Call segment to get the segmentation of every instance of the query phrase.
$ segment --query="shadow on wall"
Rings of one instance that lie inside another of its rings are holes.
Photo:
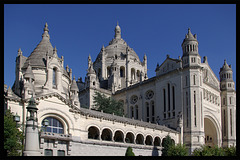
[[[159,156],[159,154],[158,150],[156,146],[154,146],[152,152],[152,156]]]

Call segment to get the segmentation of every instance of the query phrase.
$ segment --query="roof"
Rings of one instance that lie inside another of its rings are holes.
[[[49,32],[47,26],[48,28],[47,22],[45,25],[44,32],[42,36],[42,40],[40,42],[31,54],[27,59],[25,63],[24,64],[23,68],[27,68],[29,61],[31,65],[31,66],[40,67],[46,67],[46,56],[47,54],[52,56],[53,54],[53,49],[52,45],[50,41],[50,37],[48,33]]]

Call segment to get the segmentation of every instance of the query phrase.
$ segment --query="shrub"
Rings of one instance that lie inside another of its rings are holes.
[[[230,146],[232,147],[228,147],[224,149],[225,155],[226,156],[236,156],[236,147]]]
[[[135,154],[133,152],[131,147],[128,147],[126,151],[125,156],[135,156]]]
[[[176,145],[171,145],[168,150],[167,152],[167,156],[187,156],[188,155],[187,148],[186,149],[185,145],[178,144],[175,146]]]

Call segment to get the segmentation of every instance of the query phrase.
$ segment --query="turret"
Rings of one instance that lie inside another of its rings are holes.
[[[78,98],[78,94],[79,90],[75,79],[75,75],[74,77],[71,84],[70,91],[70,98],[72,102],[72,104],[77,106],[80,107],[80,103]]]
[[[25,99],[29,98],[35,95],[34,83],[35,79],[34,75],[32,71],[32,67],[31,67],[30,63],[29,63],[27,68],[23,76],[24,77],[23,88],[22,93],[22,97]]]
[[[183,67],[185,67],[195,65],[199,65],[201,62],[201,58],[198,52],[198,45],[197,36],[195,33],[194,36],[191,32],[190,28],[188,28],[188,32],[185,36],[185,39],[183,40],[182,47],[183,54],[182,57],[183,63]]]
[[[233,73],[231,66],[227,64],[226,60],[224,60],[224,63],[222,68],[220,68],[220,73],[219,71],[220,79],[221,101],[222,119],[222,143],[223,147],[228,147],[237,145],[236,144],[236,93],[234,85],[236,85],[235,84],[232,77]]]

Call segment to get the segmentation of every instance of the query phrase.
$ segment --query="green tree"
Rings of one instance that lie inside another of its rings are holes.
[[[126,151],[125,156],[135,156],[135,154],[133,152],[131,147],[128,147]]]
[[[186,149],[185,145],[178,144],[175,146],[176,145],[172,145],[168,148],[167,152],[167,156],[187,156],[188,155],[187,148]]]
[[[162,156],[168,156],[168,151],[170,147],[170,146],[174,145],[174,143],[170,136],[168,135],[167,134],[166,138],[163,139],[163,144],[161,145],[165,148],[162,149]]]
[[[115,100],[110,97],[106,97],[105,95],[98,92],[95,92],[95,96],[94,94],[93,98],[95,105],[96,109],[99,111],[103,110],[104,113],[108,113],[110,114],[114,113],[115,115],[122,116],[124,113],[123,109],[123,105],[122,103]]]
[[[16,122],[14,121],[14,117],[11,113],[10,110],[6,110],[4,117],[4,151],[5,155],[10,156],[20,156],[23,149],[22,141],[23,139],[23,135],[21,131],[20,132],[16,126]]]

